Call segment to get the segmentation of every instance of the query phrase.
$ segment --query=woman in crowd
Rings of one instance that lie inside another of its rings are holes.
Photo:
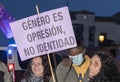
[[[51,77],[51,73],[50,68],[47,57],[46,55],[41,55],[43,56],[36,57],[32,59],[31,60],[29,65],[24,75],[24,78],[20,81],[23,82],[49,82],[49,80]]]
[[[90,78],[89,82],[116,82],[120,82],[120,81],[118,81],[117,76],[118,71],[117,70],[116,66],[113,60],[113,58],[112,58],[107,55],[105,55],[105,53],[101,51],[97,51],[91,59],[91,64],[89,70],[89,78]]]

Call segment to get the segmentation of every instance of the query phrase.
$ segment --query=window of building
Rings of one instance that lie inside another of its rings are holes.
[[[82,24],[73,24],[74,33],[77,41],[80,42],[78,41],[83,41],[83,29],[84,29]]]
[[[89,41],[88,45],[94,47],[95,41],[95,26],[89,26]]]

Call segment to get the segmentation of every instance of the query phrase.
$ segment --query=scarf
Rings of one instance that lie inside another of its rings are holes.
[[[42,76],[40,77],[34,76],[32,73],[30,79],[29,77],[27,82],[43,82],[43,80]]]

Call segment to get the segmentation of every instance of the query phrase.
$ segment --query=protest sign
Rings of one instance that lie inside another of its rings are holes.
[[[11,28],[13,33],[16,44],[20,55],[20,57],[22,61],[36,56],[43,55],[49,53],[55,52],[66,49],[73,47],[75,47],[77,45],[71,21],[69,13],[68,7],[64,7],[60,8],[52,10],[45,12],[32,16],[26,18],[10,23]]]

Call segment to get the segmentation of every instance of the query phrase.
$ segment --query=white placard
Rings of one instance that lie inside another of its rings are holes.
[[[10,23],[11,28],[13,33],[14,38],[22,61],[33,57],[50,53],[55,52],[66,49],[77,46],[75,36],[74,34],[72,25],[68,9],[68,7],[63,7],[61,8],[60,8],[52,10],[42,13],[32,16],[26,18]]]

